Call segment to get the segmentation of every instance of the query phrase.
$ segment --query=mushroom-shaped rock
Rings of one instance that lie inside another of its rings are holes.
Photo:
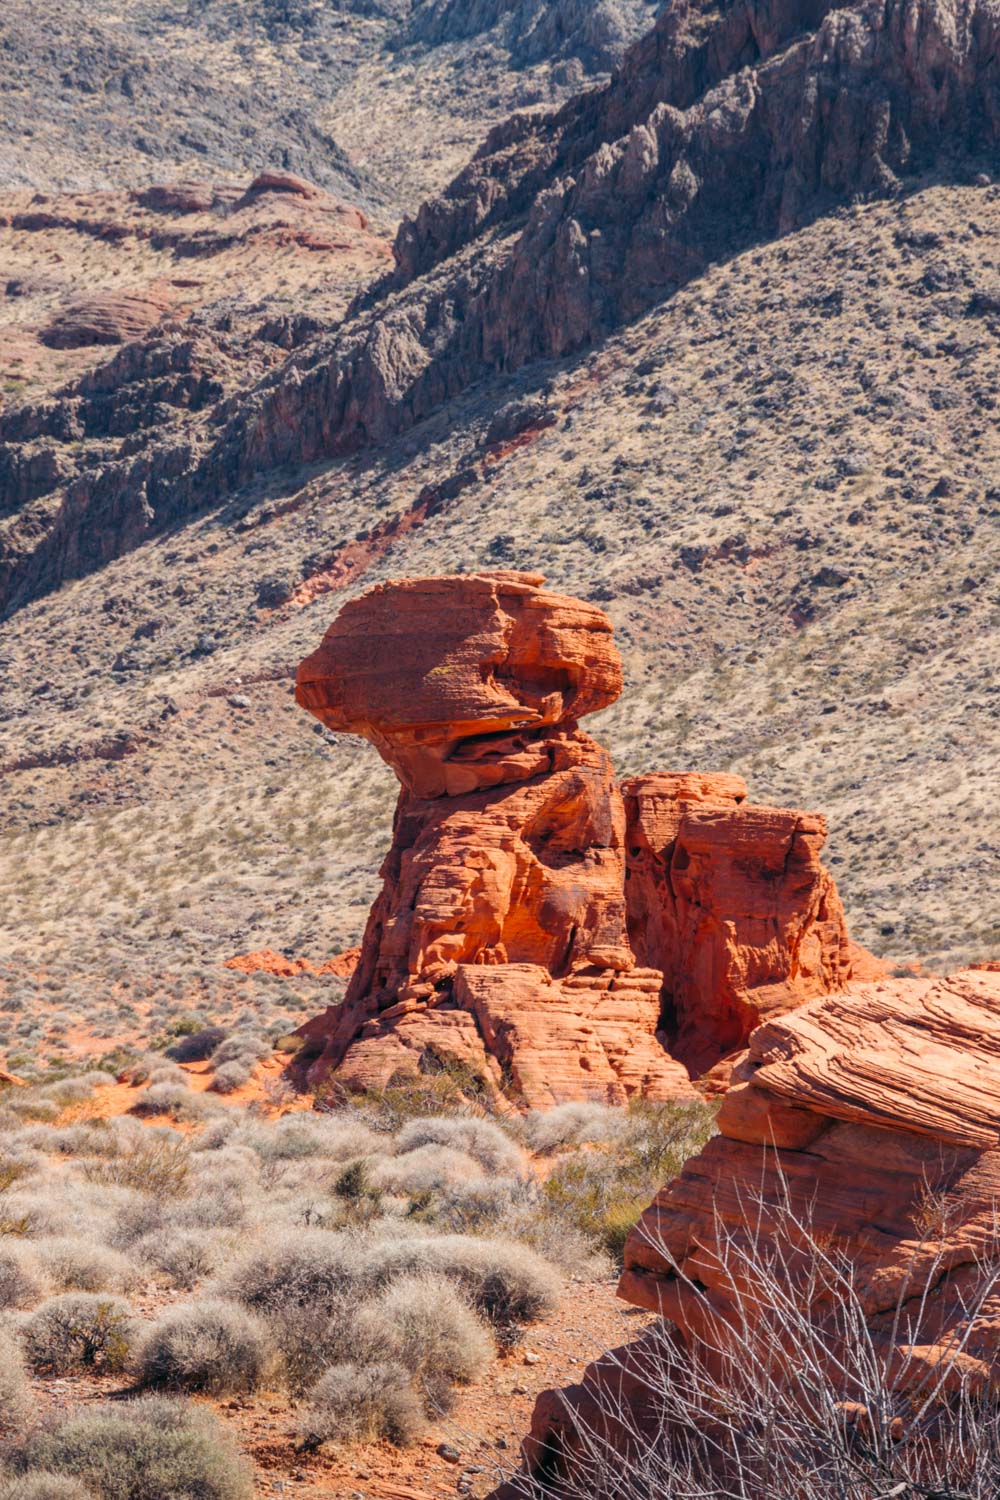
[[[313,1082],[333,1071],[344,1087],[385,1086],[394,1075],[452,1058],[497,1097],[505,1084],[531,1107],[578,1099],[621,1102],[634,1095],[691,1096],[688,1073],[670,1057],[659,1034],[661,975],[636,968],[625,925],[625,810],[606,751],[576,726],[579,717],[613,702],[622,687],[620,662],[605,614],[589,604],[546,591],[538,574],[499,572],[387,583],[345,606],[318,649],[299,669],[297,700],[333,729],[364,735],[376,746],[402,782],[382,889],[370,916],[359,963],[343,1004],[304,1026],[302,1060]]]
[[[414,795],[423,798],[460,794],[536,775],[545,761],[533,748],[540,730],[574,724],[584,715],[610,705],[621,693],[621,665],[607,617],[596,606],[544,590],[542,574],[503,572],[398,581],[381,585],[346,605],[331,626],[318,650],[300,664],[296,700],[331,729],[368,737]]]

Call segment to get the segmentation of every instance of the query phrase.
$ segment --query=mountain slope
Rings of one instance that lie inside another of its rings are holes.
[[[687,5],[665,13],[651,38],[638,43],[607,90],[582,95],[555,117],[515,121],[499,130],[447,194],[400,228],[396,272],[359,303],[357,313],[332,334],[320,334],[243,397],[220,404],[204,442],[128,444],[127,457],[89,467],[85,447],[69,485],[51,483],[30,444],[8,457],[7,508],[29,501],[27,521],[15,515],[0,531],[0,608],[11,608],[281,465],[312,462],[362,448],[405,430],[484,376],[579,351],[669,296],[704,267],[754,241],[786,233],[855,194],[896,197],[931,174],[964,181],[994,164],[1000,139],[1000,17],[981,0],[873,0],[817,18],[818,0],[741,0],[718,16]],[[34,414],[26,426],[35,443],[65,428],[73,390],[51,410]],[[17,440],[23,420],[0,422],[0,437]],[[84,545],[82,533],[100,534],[100,549]],[[25,486],[26,466],[44,476]]]

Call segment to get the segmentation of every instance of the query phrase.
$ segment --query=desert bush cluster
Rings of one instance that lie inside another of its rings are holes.
[[[266,1391],[294,1404],[303,1452],[338,1443],[416,1440],[430,1417],[450,1411],[456,1392],[556,1306],[567,1273],[611,1276],[622,1224],[645,1206],[673,1152],[688,1155],[713,1128],[707,1107],[567,1107],[544,1116],[493,1118],[466,1103],[440,1114],[447,1078],[395,1082],[384,1094],[356,1097],[324,1112],[293,1110],[278,1117],[219,1098],[218,1075],[227,1068],[252,1068],[261,1055],[260,1033],[246,1027],[185,1029],[165,1051],[132,1061],[129,1076],[137,1085],[131,1112],[105,1119],[98,1103],[114,1078],[102,1070],[6,1092],[0,1098],[0,1328],[7,1357],[0,1389],[0,1431],[11,1496],[53,1500],[242,1495],[247,1482],[239,1463],[192,1397],[241,1398]],[[30,1421],[29,1382],[51,1376],[103,1379],[127,1401],[38,1426]],[[208,1063],[213,1074],[209,1088],[193,1089],[190,1068]]]

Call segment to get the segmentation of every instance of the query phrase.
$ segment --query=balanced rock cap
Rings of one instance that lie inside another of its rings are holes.
[[[507,571],[394,581],[382,584],[344,606],[317,650],[299,665],[295,699],[331,729],[367,737],[416,795],[438,796],[447,789],[440,768],[461,741],[520,731],[530,734],[576,721],[615,702],[622,689],[622,669],[608,617],[593,604],[544,590],[544,574]]]

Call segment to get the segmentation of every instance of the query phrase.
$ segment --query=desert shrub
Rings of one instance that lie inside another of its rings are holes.
[[[574,1226],[620,1265],[625,1240],[662,1183],[675,1177],[686,1159],[695,1154],[714,1131],[714,1113],[706,1104],[653,1104],[644,1102],[630,1106],[621,1136],[603,1145],[577,1149],[559,1160],[541,1188],[550,1212]]]
[[[304,1446],[311,1449],[328,1442],[374,1441],[383,1438],[400,1447],[416,1441],[423,1429],[423,1415],[420,1401],[413,1388],[407,1373],[400,1365],[383,1362],[365,1366],[349,1363],[335,1365],[328,1369],[312,1392],[309,1405],[302,1419],[300,1433]]]
[[[43,1469],[76,1478],[100,1500],[251,1500],[253,1475],[213,1416],[193,1403],[153,1396],[126,1403],[77,1411],[56,1426],[31,1435],[19,1460],[25,1469]]]
[[[58,1238],[36,1242],[35,1248],[44,1271],[56,1291],[78,1290],[91,1292],[127,1289],[136,1279],[135,1268],[126,1256],[108,1247],[83,1239]]]
[[[292,1238],[279,1229],[263,1239],[227,1269],[218,1286],[219,1294],[237,1301],[261,1313],[274,1313],[289,1309],[329,1304],[350,1285],[358,1273],[360,1258],[357,1246],[345,1236],[307,1230]]]
[[[389,1285],[373,1303],[362,1309],[358,1316],[359,1333],[415,1377],[428,1392],[435,1393],[443,1381],[469,1382],[482,1372],[491,1359],[494,1345],[479,1319],[453,1285],[437,1276],[401,1277]]]
[[[222,1253],[217,1236],[208,1231],[168,1227],[146,1236],[134,1244],[134,1252],[137,1258],[166,1277],[171,1285],[187,1291],[217,1268]]]
[[[429,1145],[445,1146],[473,1157],[487,1172],[507,1176],[524,1175],[526,1164],[522,1151],[494,1121],[470,1117],[430,1117],[414,1120],[405,1125],[397,1137],[396,1148],[399,1156]]]
[[[404,1196],[436,1191],[451,1185],[483,1177],[483,1169],[478,1161],[464,1152],[447,1146],[427,1144],[418,1147],[399,1157],[383,1159],[372,1168],[370,1174],[372,1185],[383,1191]]]
[[[189,1087],[187,1076],[182,1068],[171,1062],[162,1062],[150,1068],[144,1080],[135,1079],[136,1082],[147,1081],[152,1085],[164,1083],[169,1083]]]
[[[0,1309],[12,1309],[32,1306],[45,1294],[46,1286],[37,1257],[33,1249],[19,1242],[0,1237]]]
[[[245,1032],[237,1032],[226,1039],[212,1052],[210,1061],[214,1069],[231,1062],[238,1061],[250,1064],[270,1055],[272,1049],[266,1041],[256,1034]]]
[[[252,1076],[252,1064],[248,1061],[240,1059],[226,1062],[216,1068],[211,1086],[214,1091],[223,1095],[233,1093],[247,1084]]]
[[[129,1144],[106,1158],[86,1163],[83,1171],[89,1181],[131,1188],[159,1199],[178,1195],[186,1189],[190,1168],[190,1148],[183,1138],[170,1131],[159,1134],[151,1133],[142,1140]]]
[[[130,1109],[129,1113],[137,1118],[147,1118],[160,1115],[166,1115],[179,1122],[197,1122],[210,1106],[204,1095],[194,1092],[186,1085],[169,1082],[152,1084],[140,1095]]]
[[[25,1319],[22,1329],[22,1339],[27,1359],[34,1368],[50,1367],[56,1374],[94,1366],[114,1371],[124,1368],[135,1336],[136,1326],[131,1308],[124,1302],[114,1297],[95,1293],[75,1292],[60,1295],[47,1300]]]
[[[206,1227],[235,1229],[244,1224],[247,1216],[247,1200],[243,1187],[230,1181],[223,1181],[216,1184],[205,1183],[186,1197],[172,1210],[171,1221],[180,1227]]]
[[[16,1431],[29,1412],[29,1389],[21,1352],[9,1334],[0,1328],[0,1440],[7,1440]]]
[[[473,1305],[490,1320],[501,1325],[532,1321],[557,1306],[561,1281],[555,1269],[527,1246],[498,1239],[481,1239],[460,1235],[396,1238],[373,1242],[368,1248],[362,1275],[370,1286],[383,1286],[401,1276],[428,1274],[447,1278],[463,1288]]]
[[[270,1342],[267,1328],[254,1316],[236,1304],[219,1300],[206,1300],[174,1308],[143,1334],[135,1354],[135,1368],[142,1384],[221,1395],[248,1392],[259,1388],[270,1366]]]
[[[298,1113],[287,1117],[252,1137],[252,1147],[264,1161],[291,1160],[318,1157],[337,1162],[384,1154],[385,1139],[359,1121],[338,1119]]]
[[[0,1500],[95,1500],[93,1493],[79,1480],[71,1476],[42,1471],[36,1471],[5,1482],[0,1477]]]
[[[239,1130],[238,1121],[230,1114],[225,1114],[209,1120],[193,1141],[192,1150],[198,1153],[222,1150]]]
[[[225,1028],[217,1026],[211,1026],[180,1037],[166,1049],[164,1056],[178,1063],[187,1063],[207,1060],[226,1038],[227,1032]]]
[[[70,1475],[50,1475],[43,1470],[32,1475],[23,1475],[18,1479],[12,1479],[6,1484],[0,1478],[0,1500],[94,1500],[94,1493]]]
[[[526,1142],[530,1149],[541,1154],[549,1154],[573,1145],[614,1141],[626,1132],[629,1119],[624,1110],[588,1102],[570,1102],[546,1111],[533,1111],[525,1117],[521,1128]]]

